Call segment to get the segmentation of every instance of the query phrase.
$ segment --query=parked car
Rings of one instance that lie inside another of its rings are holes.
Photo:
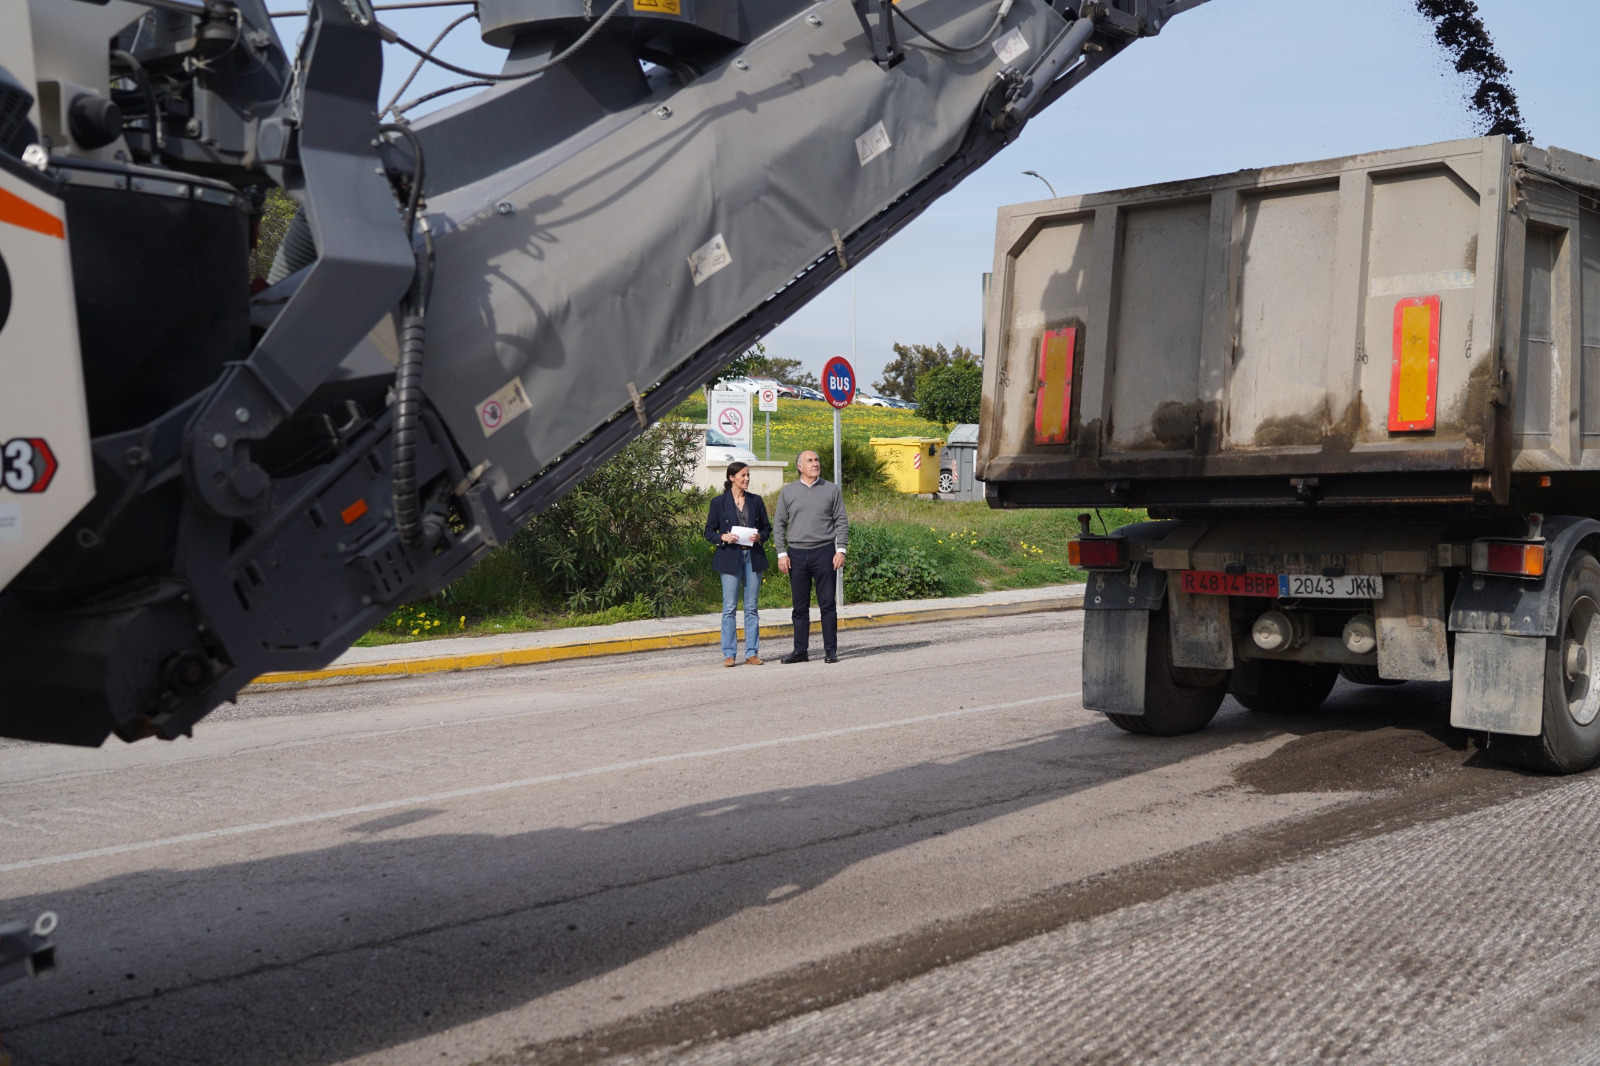
[[[758,457],[754,452],[740,446],[714,429],[707,429],[705,433],[704,452],[706,464],[728,464],[736,461],[750,464],[758,461]]]
[[[780,383],[778,386],[778,394],[780,398],[801,398],[801,392],[800,388],[789,384]]]
[[[891,408],[907,410],[915,410],[917,405],[899,398],[893,397],[882,397]]]
[[[712,388],[719,390],[748,393],[752,394],[758,391],[761,385],[757,380],[747,377],[732,377],[717,381]]]
[[[888,399],[863,392],[857,392],[854,403],[865,406],[872,407],[888,408],[893,406]]]
[[[806,386],[795,386],[796,390],[798,394],[797,398],[812,401],[825,402],[826,398],[820,391]]]

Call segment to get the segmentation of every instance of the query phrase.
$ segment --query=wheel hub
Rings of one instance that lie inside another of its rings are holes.
[[[1579,726],[1587,726],[1600,716],[1600,689],[1590,676],[1590,668],[1600,644],[1600,605],[1587,595],[1578,598],[1572,605],[1562,637],[1561,656],[1569,715]]]

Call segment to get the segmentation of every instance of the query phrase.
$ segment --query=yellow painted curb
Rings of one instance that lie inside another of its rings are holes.
[[[541,647],[407,659],[385,660],[305,671],[270,672],[257,677],[245,690],[259,690],[267,686],[388,679],[416,675],[537,664],[577,658],[594,657],[668,649],[715,645],[720,642],[720,629],[641,637],[604,639]],[[1042,600],[901,611],[839,619],[839,629],[855,629],[911,623],[993,617],[1076,609],[1082,606],[1081,594]],[[762,639],[793,635],[792,623],[761,627]]]

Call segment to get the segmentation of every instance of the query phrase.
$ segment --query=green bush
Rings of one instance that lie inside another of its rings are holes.
[[[573,613],[593,613],[642,599],[654,614],[664,617],[691,586],[690,562],[681,548],[686,520],[701,506],[701,496],[684,490],[684,471],[698,456],[699,434],[684,423],[664,422],[652,427],[516,534],[505,550],[519,557],[531,581]]]
[[[944,596],[946,589],[945,579],[929,554],[901,533],[884,527],[852,525],[845,577],[846,602],[875,602]]]
[[[947,426],[962,423],[975,423],[979,420],[982,392],[982,368],[978,363],[965,359],[957,359],[944,366],[930,370],[919,377],[916,386],[918,413],[924,418]]]
[[[855,490],[888,487],[889,479],[884,463],[869,443],[847,439],[842,440],[841,467],[843,487]],[[834,476],[834,460],[831,440],[826,444],[815,449],[821,461],[822,477],[831,481]]]

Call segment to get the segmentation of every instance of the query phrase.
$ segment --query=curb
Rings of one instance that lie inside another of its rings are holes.
[[[329,667],[318,670],[273,672],[259,676],[242,690],[259,692],[282,686],[302,686],[396,679],[416,675],[498,668],[669,649],[717,645],[720,641],[720,628],[646,637],[623,637],[521,649],[389,660]],[[871,628],[904,624],[1017,615],[1081,609],[1084,597],[1080,594],[1024,602],[905,610],[838,619],[839,630]],[[761,626],[762,640],[792,635],[792,624]]]

